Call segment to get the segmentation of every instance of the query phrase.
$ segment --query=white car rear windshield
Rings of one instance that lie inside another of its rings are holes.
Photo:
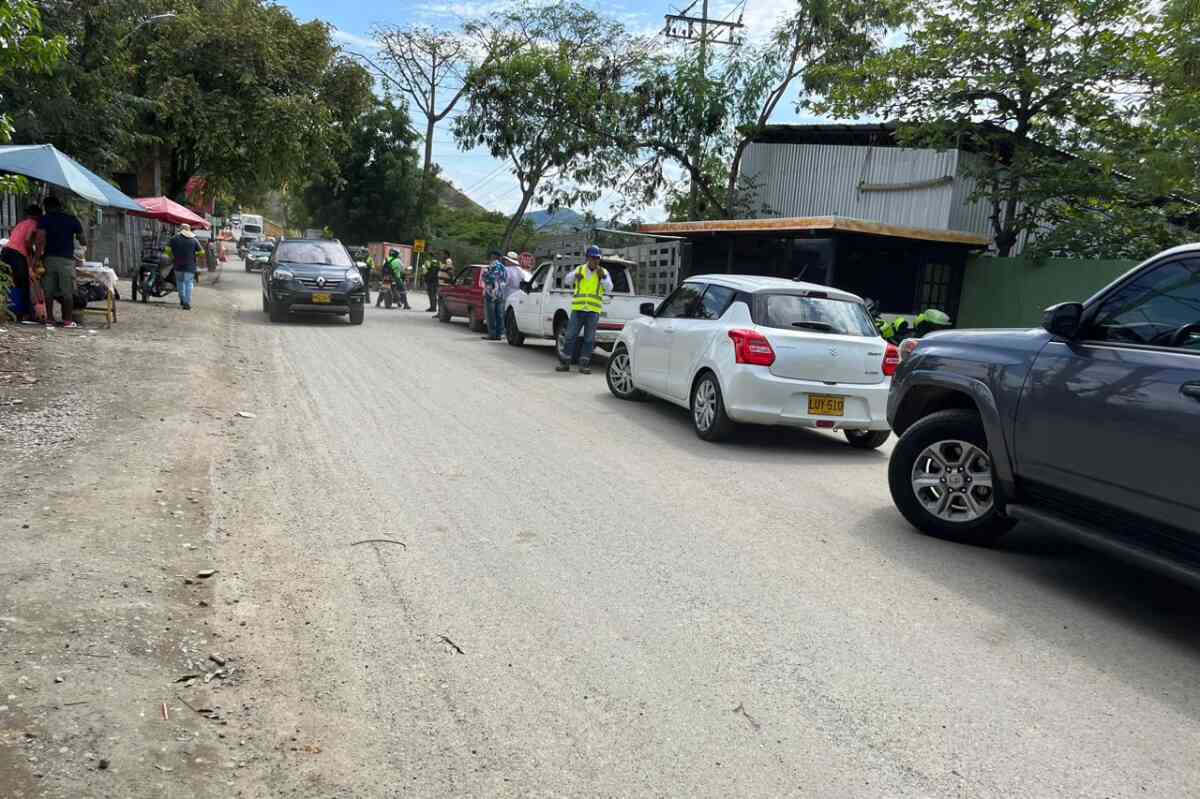
[[[856,302],[819,297],[788,294],[768,294],[764,299],[762,325],[771,327],[794,330],[803,330],[853,336],[878,337],[878,332],[864,306]]]

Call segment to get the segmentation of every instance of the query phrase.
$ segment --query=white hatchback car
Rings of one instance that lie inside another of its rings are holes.
[[[709,441],[728,436],[736,423],[841,429],[851,445],[868,450],[882,445],[890,435],[885,409],[892,376],[899,362],[898,349],[881,338],[861,298],[831,287],[770,277],[723,275],[705,275],[689,278],[657,307],[642,305],[642,315],[625,325],[608,363],[607,380],[611,392],[620,399],[637,399],[648,393],[690,409],[696,434]]]

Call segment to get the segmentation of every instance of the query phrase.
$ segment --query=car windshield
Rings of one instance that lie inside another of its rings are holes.
[[[762,324],[772,327],[797,330],[803,330],[853,336],[878,337],[878,332],[865,309],[860,303],[823,297],[788,294],[771,294],[766,296],[764,305],[765,313]]]
[[[274,249],[274,245],[270,243],[256,243],[252,248],[253,251],[269,252]]]
[[[283,263],[325,265],[345,267],[354,267],[353,263],[343,246],[335,242],[321,241],[298,241],[294,242],[284,242],[278,245],[275,261]]]
[[[243,225],[243,231],[249,233],[262,233],[262,227],[258,225],[251,224]]]

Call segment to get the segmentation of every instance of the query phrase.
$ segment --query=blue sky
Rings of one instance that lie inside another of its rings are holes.
[[[463,18],[482,16],[505,4],[504,0],[483,0],[479,2],[462,2],[458,0],[412,0],[398,3],[358,2],[351,0],[281,0],[300,20],[321,19],[333,25],[338,43],[347,49],[370,53],[370,31],[375,24],[424,24],[436,27],[452,27]],[[434,135],[434,159],[441,167],[445,176],[477,202],[490,209],[511,213],[519,202],[519,191],[511,174],[484,150],[461,152],[454,143],[447,119]],[[621,20],[632,30],[648,34],[661,30],[665,13],[688,5],[682,0],[631,2],[625,0],[595,0],[587,4]],[[743,20],[750,36],[765,35],[778,19],[794,7],[794,0],[746,0]],[[727,0],[710,0],[710,16],[723,16],[737,5]],[[777,111],[777,121],[792,121],[796,116],[790,105]],[[601,198],[594,209],[602,217],[611,206],[613,198]],[[660,218],[664,213],[661,208],[645,208],[640,213],[649,220]]]

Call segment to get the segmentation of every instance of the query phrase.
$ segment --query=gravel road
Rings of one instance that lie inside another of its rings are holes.
[[[216,568],[207,623],[240,671],[214,694],[226,721],[207,767],[193,765],[151,792],[130,769],[115,796],[332,796],[1177,797],[1200,795],[1197,593],[1058,542],[1040,530],[1019,528],[995,550],[957,546],[915,535],[892,509],[885,483],[886,452],[862,453],[823,433],[748,430],[724,446],[697,440],[683,411],[657,402],[621,403],[609,395],[602,375],[556,374],[551,346],[497,344],[419,311],[369,310],[364,327],[317,319],[270,326],[259,309],[256,276],[233,273],[196,301],[229,346],[225,361],[193,379],[221,386],[219,416],[249,410],[255,418],[226,419],[194,457],[206,457],[206,539]],[[236,382],[216,378],[239,358]],[[201,718],[197,735],[217,728]]]

